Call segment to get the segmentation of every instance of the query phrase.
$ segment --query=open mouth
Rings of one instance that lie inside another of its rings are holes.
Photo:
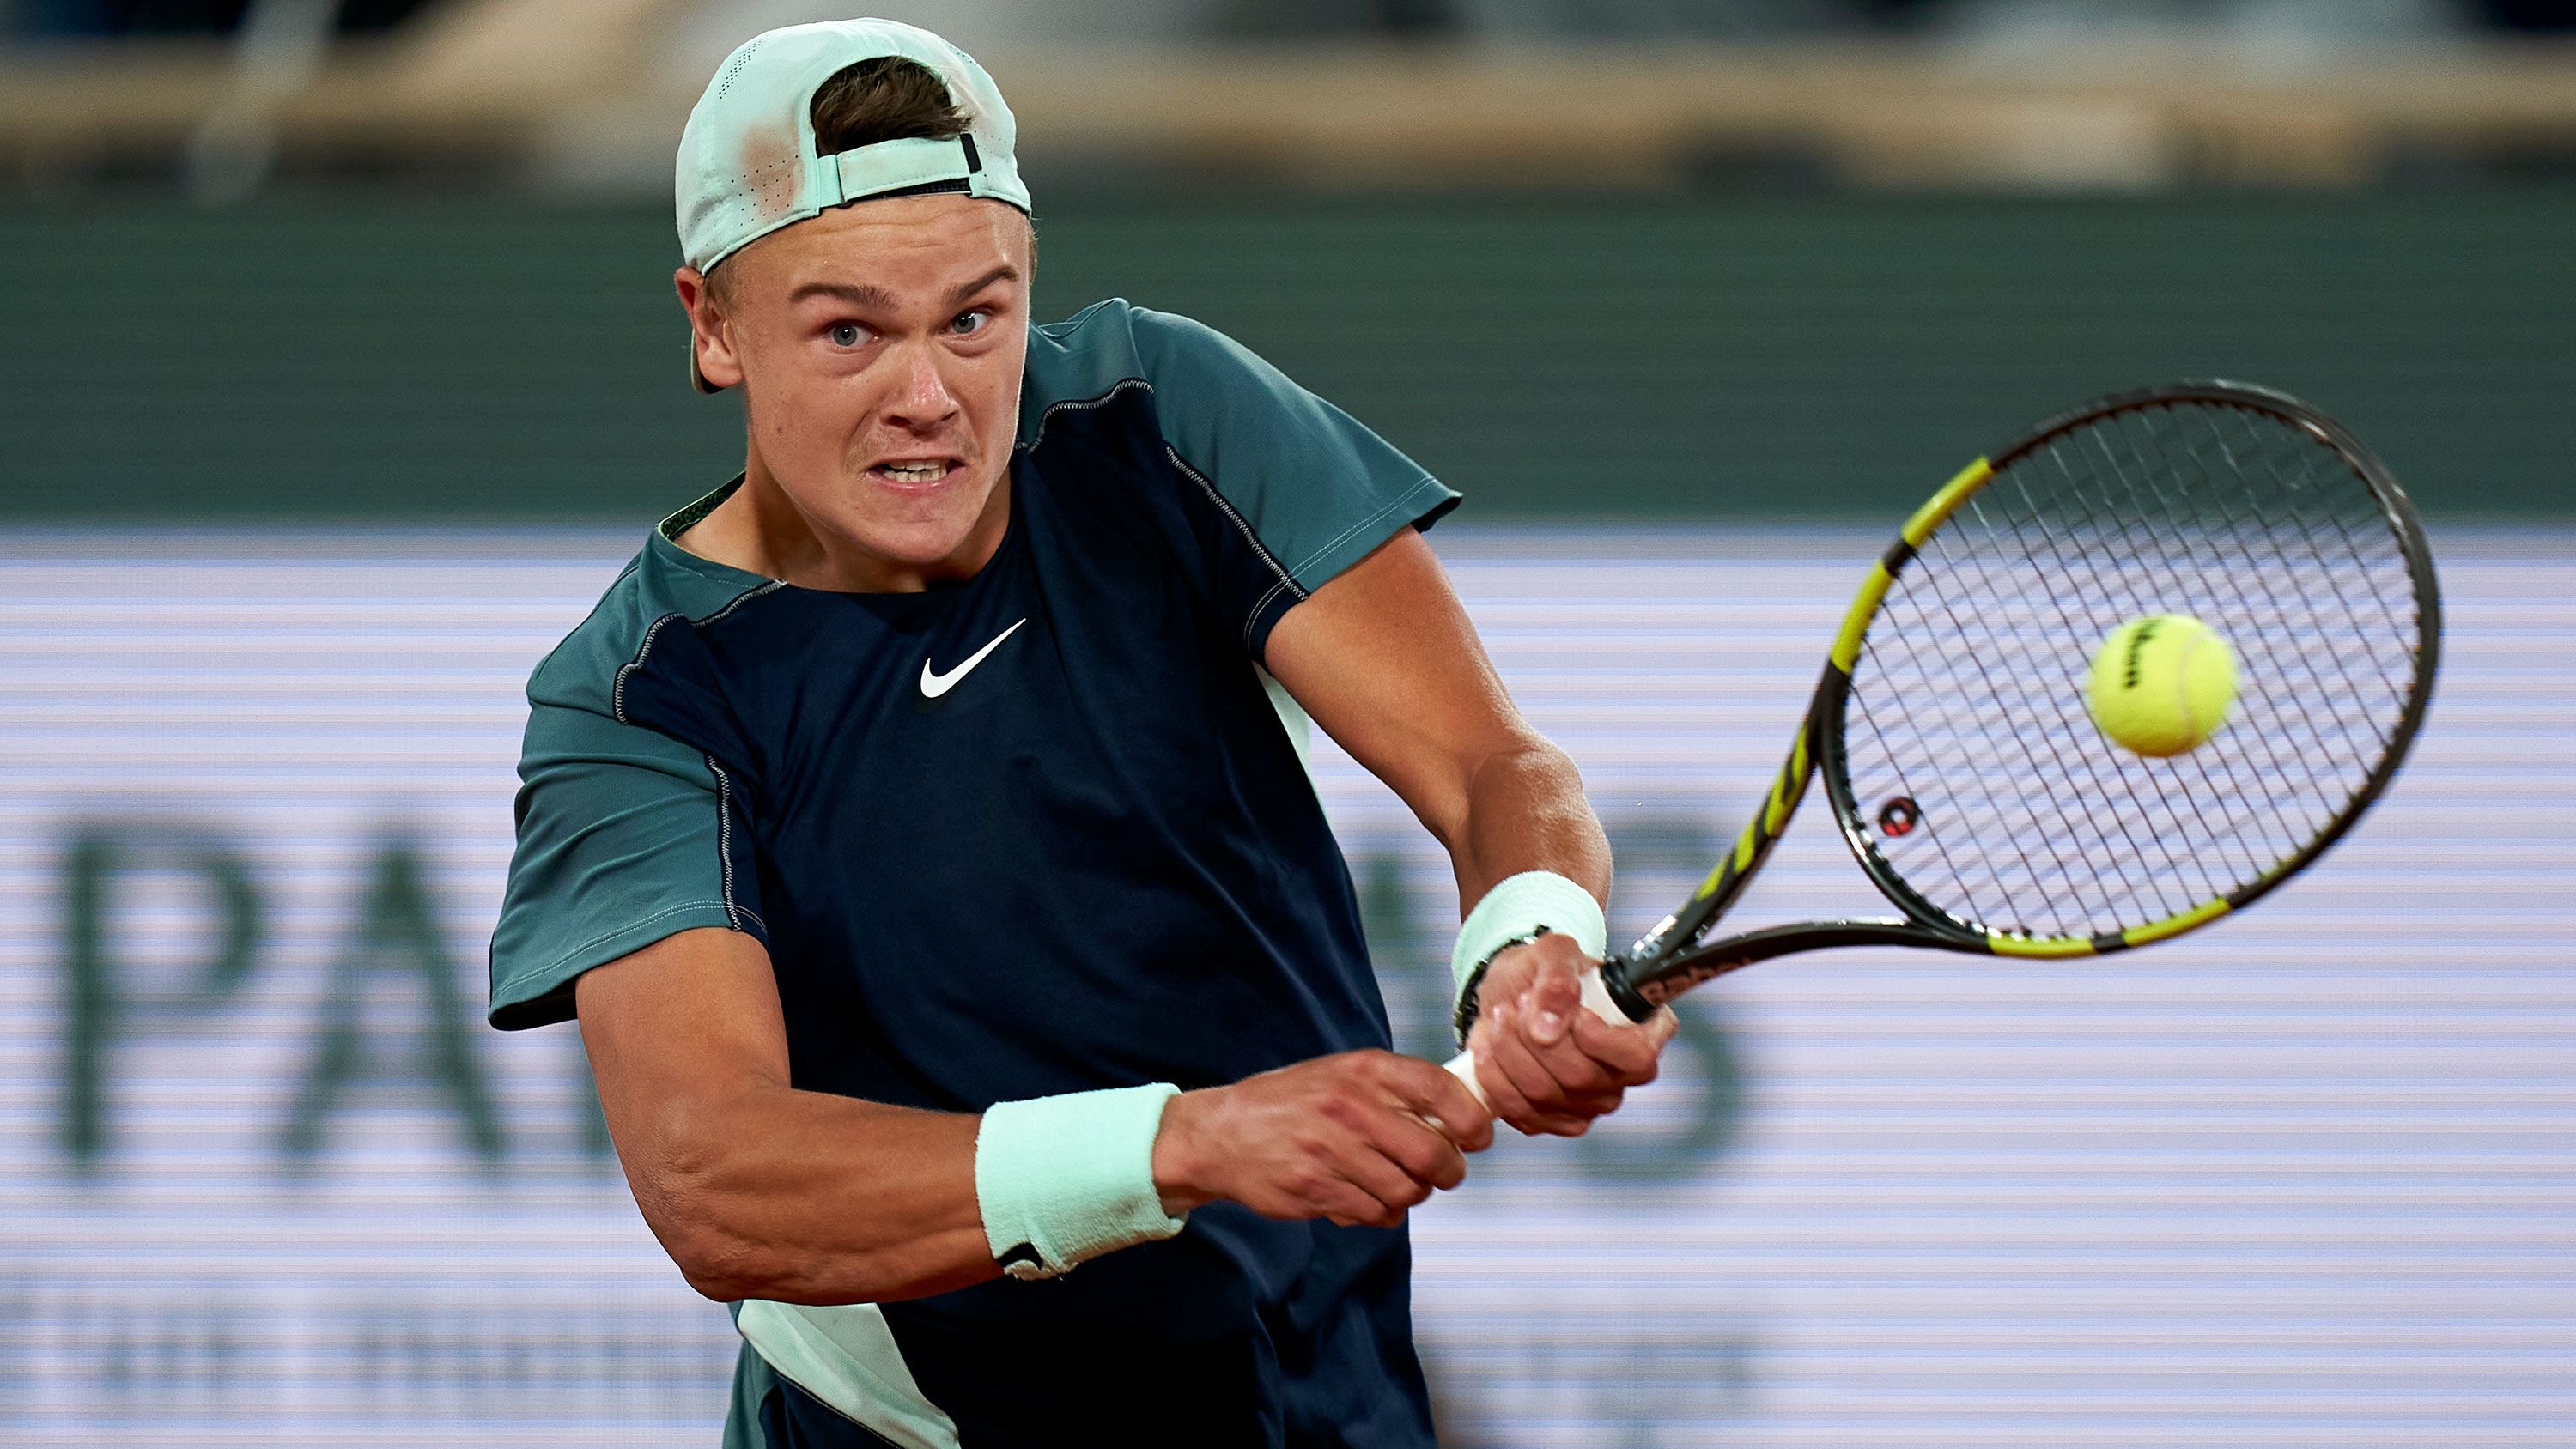
[[[867,471],[881,480],[905,486],[923,486],[938,483],[963,465],[954,458],[931,459],[891,460],[874,465]]]

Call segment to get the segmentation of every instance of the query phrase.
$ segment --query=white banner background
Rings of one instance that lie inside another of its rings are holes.
[[[1417,1221],[1419,1319],[1455,1443],[1493,1445],[2563,1445],[2576,1441],[2576,842],[2576,535],[2438,529],[2452,628],[2428,734],[2388,801],[2324,866],[2245,917],[2156,951],[2072,965],[1853,952],[1773,963],[1692,999],[1695,1050],[1592,1142],[1506,1142]],[[14,1444],[712,1444],[733,1349],[725,1314],[681,1285],[593,1144],[575,1033],[466,1033],[502,1142],[478,1154],[444,1078],[397,1054],[324,1103],[317,1151],[285,1147],[376,872],[389,850],[417,859],[469,1011],[506,862],[525,673],[604,588],[638,536],[585,530],[19,532],[0,560],[0,1438]],[[1623,849],[1620,932],[1661,914],[1769,781],[1838,613],[1880,539],[1847,530],[1477,530],[1452,524],[1434,534],[1523,708],[1574,755]],[[1453,906],[1444,864],[1395,800],[1327,746],[1317,771],[1363,887],[1400,1037],[1430,1050]],[[96,955],[129,1009],[83,1019],[72,999],[68,844],[85,828],[142,840],[147,827],[241,862],[262,927],[237,984],[203,979],[224,916],[202,870],[137,868],[112,877]],[[1749,923],[1877,909],[1817,808],[1738,913]],[[102,1021],[98,1152],[81,1167],[63,1145],[76,1019]],[[420,1042],[427,995],[396,970],[373,975],[356,1023],[387,1050]]]

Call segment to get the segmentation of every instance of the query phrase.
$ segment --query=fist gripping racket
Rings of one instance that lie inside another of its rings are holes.
[[[2438,588],[2418,518],[2393,478],[2343,427],[2279,392],[2222,382],[2194,382],[2111,396],[2056,416],[1961,472],[1917,510],[1865,580],[1836,635],[1804,721],[1763,805],[1688,902],[1586,981],[1585,1002],[1611,1021],[1643,1020],[1659,1005],[1707,980],[1780,955],[1845,946],[1894,945],[2016,957],[2063,958],[2123,950],[2175,937],[2251,903],[2321,856],[2380,795],[2420,730],[2436,665],[2440,627]],[[2094,655],[2124,623],[2159,614],[2196,618],[2233,650],[2236,693],[2216,731],[2194,748],[2152,758],[2113,742],[2086,703]],[[1704,942],[1762,864],[1818,771],[1845,842],[1899,918],[1790,923]],[[1473,1085],[1472,1059],[1463,1054],[1449,1065]]]

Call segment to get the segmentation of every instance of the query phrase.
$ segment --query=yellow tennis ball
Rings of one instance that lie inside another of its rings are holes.
[[[2093,655],[2085,696],[2093,719],[2108,738],[2141,756],[2160,757],[2178,754],[2202,744],[2222,725],[2237,694],[2236,661],[2227,642],[2202,622],[2185,615],[2163,614],[2132,619],[2112,632]]]

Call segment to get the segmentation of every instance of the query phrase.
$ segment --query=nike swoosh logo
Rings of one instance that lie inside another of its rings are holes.
[[[919,685],[922,696],[927,699],[938,699],[948,692],[1026,622],[1024,617],[997,636],[952,670],[942,673],[934,671],[930,659],[925,658]]]

